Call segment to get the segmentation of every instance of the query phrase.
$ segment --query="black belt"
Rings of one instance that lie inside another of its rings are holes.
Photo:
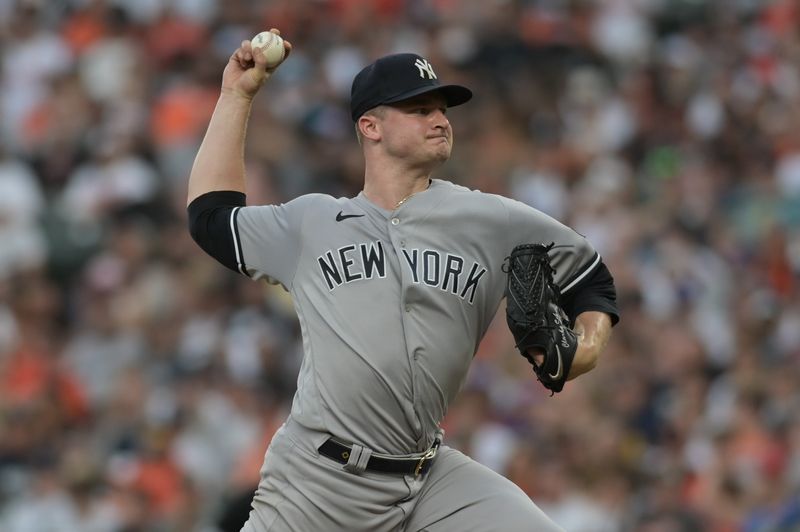
[[[410,475],[424,475],[430,468],[440,443],[438,438],[429,450],[418,458],[397,458],[371,455],[367,463],[366,470],[383,473]],[[347,464],[353,447],[338,442],[330,438],[317,449],[321,454],[342,464]]]

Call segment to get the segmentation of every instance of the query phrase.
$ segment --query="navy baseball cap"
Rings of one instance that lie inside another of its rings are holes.
[[[408,53],[401,53],[382,57],[360,71],[353,80],[351,91],[350,114],[354,122],[367,111],[379,105],[395,103],[422,94],[435,91],[445,96],[448,108],[468,102],[472,97],[472,91],[464,86],[456,85],[441,85],[430,63],[424,58],[416,54]]]

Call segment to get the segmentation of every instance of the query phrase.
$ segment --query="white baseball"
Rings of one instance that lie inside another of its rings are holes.
[[[282,38],[278,35],[269,31],[264,31],[259,33],[251,39],[251,44],[252,48],[261,48],[267,60],[267,67],[270,68],[276,66],[284,58],[285,50]]]

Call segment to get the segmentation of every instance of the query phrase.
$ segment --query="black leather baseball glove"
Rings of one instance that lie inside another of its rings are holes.
[[[515,246],[507,260],[504,270],[507,274],[506,297],[506,312],[507,322],[520,352],[531,364],[540,382],[553,393],[561,391],[566,381],[577,349],[578,341],[576,334],[569,327],[568,319],[559,305],[560,290],[553,280],[554,270],[550,263],[548,252],[555,245],[527,244]],[[536,354],[544,355],[537,362]]]

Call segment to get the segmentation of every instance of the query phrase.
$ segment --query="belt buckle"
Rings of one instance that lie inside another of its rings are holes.
[[[434,445],[421,457],[415,469],[414,475],[418,477],[425,462],[425,461],[434,458],[436,454],[438,445]]]

